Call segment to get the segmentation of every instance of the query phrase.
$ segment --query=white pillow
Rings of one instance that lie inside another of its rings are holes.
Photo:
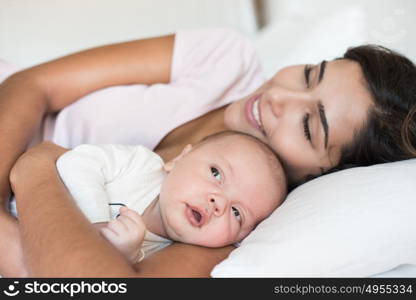
[[[414,23],[414,12],[416,8],[416,1],[403,0],[399,1],[378,1],[379,5],[375,8],[373,0],[356,0],[342,1],[320,0],[318,5],[313,1],[296,1],[283,0],[279,1],[267,1],[267,5],[271,7],[266,14],[271,16],[270,23],[265,26],[254,39],[266,76],[269,77],[283,67],[294,64],[304,64],[319,63],[324,59],[329,60],[342,56],[348,47],[371,43],[379,44],[403,53],[414,61],[416,60],[416,40],[410,37],[415,36],[416,30]]]
[[[320,177],[301,186],[290,193],[286,200],[270,217],[265,220],[242,242],[240,247],[233,251],[228,258],[216,266],[212,272],[212,277],[367,277],[390,270],[401,265],[416,265],[416,159],[404,161],[346,170]]]

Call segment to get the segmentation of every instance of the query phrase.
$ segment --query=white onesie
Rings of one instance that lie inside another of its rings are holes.
[[[57,162],[57,168],[62,180],[70,192],[78,206],[91,222],[107,222],[117,216],[120,206],[124,205],[142,214],[155,198],[159,195],[161,184],[164,178],[163,161],[157,154],[142,146],[112,145],[85,145],[78,146],[62,155]],[[142,245],[142,249],[146,256],[169,245],[171,241],[146,230],[145,238]]]

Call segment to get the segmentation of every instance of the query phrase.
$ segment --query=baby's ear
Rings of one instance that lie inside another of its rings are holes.
[[[172,171],[175,166],[176,163],[180,160],[193,149],[191,144],[187,144],[182,151],[178,156],[173,159],[169,161],[164,164],[164,169],[167,173],[168,172]]]

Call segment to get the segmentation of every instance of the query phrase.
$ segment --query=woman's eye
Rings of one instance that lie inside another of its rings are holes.
[[[306,65],[304,69],[305,82],[306,82],[307,87],[309,87],[310,77],[309,79],[312,68],[312,66],[310,65]]]
[[[303,124],[304,134],[307,140],[310,141],[311,141],[311,135],[309,125],[309,121],[310,115],[308,112],[303,118]]]
[[[233,213],[236,218],[237,219],[240,224],[241,222],[241,216],[239,211],[235,207],[231,207]]]
[[[211,172],[214,178],[218,180],[219,181],[221,181],[222,178],[220,173],[217,168],[213,167],[211,167]]]

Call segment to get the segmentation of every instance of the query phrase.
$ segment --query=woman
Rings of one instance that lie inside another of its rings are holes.
[[[182,32],[170,36],[118,44],[85,51],[20,72],[8,78],[1,86],[0,136],[3,140],[1,151],[1,190],[4,201],[9,196],[8,175],[13,165],[31,139],[46,113],[56,113],[62,110],[55,119],[47,119],[45,138],[67,147],[84,142],[141,143],[153,148],[166,160],[174,156],[188,143],[193,143],[210,134],[227,129],[237,130],[256,136],[271,146],[282,161],[291,183],[296,184],[330,171],[353,164],[366,165],[415,157],[415,127],[414,123],[416,68],[409,60],[384,48],[367,46],[350,49],[341,59],[313,65],[286,67],[265,83],[261,75],[257,58],[251,46],[234,32],[219,30]],[[54,161],[65,149],[44,144],[22,156],[13,169],[11,180],[16,195],[25,260],[33,276],[208,276],[213,266],[228,255],[232,248],[214,250],[175,244],[147,259],[134,270],[98,235],[74,206],[55,171]],[[75,101],[91,92],[111,86],[141,83],[140,87],[127,87],[127,91],[142,98],[124,102],[120,94],[106,91],[112,96],[105,100],[105,96]],[[16,221],[3,211],[1,233],[17,237],[0,247],[12,253],[20,253]],[[0,272],[12,277],[22,259],[17,254],[15,259],[0,257]],[[69,227],[64,220],[70,220],[78,227]]]

